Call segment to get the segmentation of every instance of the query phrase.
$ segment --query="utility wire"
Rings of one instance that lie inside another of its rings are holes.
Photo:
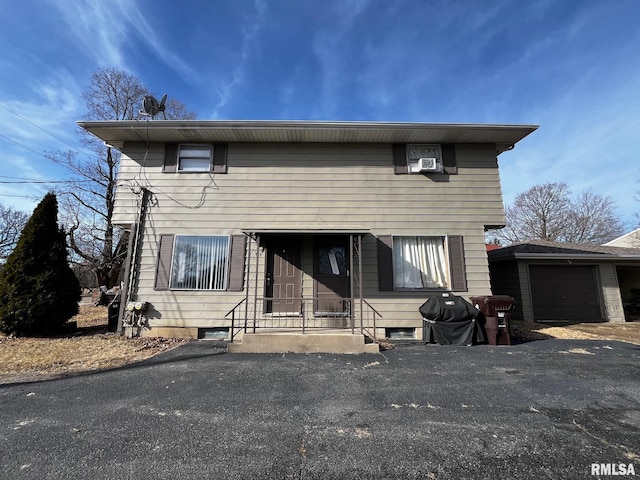
[[[0,196],[6,197],[23,198],[32,199],[37,198],[33,195],[29,196],[30,195],[22,195],[8,194],[0,193]]]
[[[29,183],[38,184],[64,183],[80,183],[93,182],[93,180],[49,180],[37,179],[18,177],[6,176],[0,175],[0,179],[4,178],[7,179],[12,179],[10,180],[0,180],[0,184],[31,184]]]
[[[90,180],[41,180],[33,181],[35,180],[25,181],[10,181],[0,180],[0,184],[60,184],[73,183],[86,182],[90,182]]]
[[[52,160],[42,153],[35,150],[12,139],[4,135],[0,134],[0,138],[1,137],[13,143],[42,157],[49,161],[53,163],[57,163]]]
[[[15,112],[4,105],[0,104],[0,107],[19,118],[42,131],[46,133],[60,142],[70,147],[74,150],[85,155],[89,155],[88,153],[80,151],[76,146],[72,145],[54,134],[43,128],[21,115]]]

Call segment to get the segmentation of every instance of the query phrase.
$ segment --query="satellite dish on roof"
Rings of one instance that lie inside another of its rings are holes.
[[[143,105],[144,111],[140,111],[141,114],[149,116],[153,118],[159,113],[162,112],[164,118],[166,121],[165,108],[165,103],[167,98],[167,94],[164,94],[160,102],[157,101],[157,99],[150,95],[144,96],[143,101]]]

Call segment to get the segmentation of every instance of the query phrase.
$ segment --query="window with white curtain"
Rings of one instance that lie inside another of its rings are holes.
[[[170,283],[170,289],[201,290],[225,290],[227,286],[229,255],[229,236],[187,236],[179,235],[175,237]]]
[[[400,236],[394,236],[393,242],[394,288],[399,289],[417,289],[448,288],[449,278],[444,237]]]
[[[178,171],[183,172],[208,172],[210,169],[212,152],[211,154],[211,146],[208,144],[183,144],[179,146]]]

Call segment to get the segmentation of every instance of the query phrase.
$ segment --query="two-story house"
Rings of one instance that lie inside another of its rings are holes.
[[[308,350],[326,351],[333,338],[307,335],[340,328],[353,336],[421,338],[423,322],[417,308],[430,296],[447,290],[466,297],[491,294],[484,231],[505,224],[497,157],[536,129],[536,125],[504,125],[299,121],[155,121],[80,121],[80,126],[122,152],[113,223],[132,231],[124,299],[148,302],[146,335],[204,338],[228,337],[248,349],[250,336],[266,331],[297,334]],[[254,351],[287,350],[272,337],[268,346],[254,347]]]

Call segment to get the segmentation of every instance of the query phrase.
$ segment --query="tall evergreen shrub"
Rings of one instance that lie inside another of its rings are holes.
[[[15,249],[9,256],[0,274],[0,329],[5,333],[19,336],[49,334],[59,331],[66,321],[78,313],[78,302],[80,298],[80,289],[78,281],[68,263],[66,239],[64,232],[57,224],[58,203],[55,194],[48,193],[36,208],[25,226]]]

